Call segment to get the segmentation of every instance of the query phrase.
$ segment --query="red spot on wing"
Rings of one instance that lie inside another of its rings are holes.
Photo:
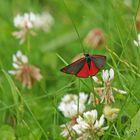
[[[99,70],[98,69],[95,64],[91,61],[91,63],[89,73],[90,76],[93,76],[97,74]]]
[[[75,72],[71,72],[70,74],[75,74]]]
[[[92,55],[93,58],[102,58],[106,59],[106,56],[98,55]]]
[[[86,61],[84,65],[82,68],[76,75],[77,76],[83,78],[87,78],[89,75],[89,70],[88,63]]]

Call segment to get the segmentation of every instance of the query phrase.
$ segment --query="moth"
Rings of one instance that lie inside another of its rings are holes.
[[[90,76],[95,76],[99,71],[100,70],[102,69],[105,64],[106,60],[106,56],[99,55],[95,55],[85,54],[83,55],[85,56],[76,61],[72,63],[67,66],[66,66],[59,71],[61,71],[68,74],[74,75],[78,77],[84,78],[88,78]]]

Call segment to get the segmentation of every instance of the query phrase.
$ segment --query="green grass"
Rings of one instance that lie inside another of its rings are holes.
[[[67,120],[57,108],[61,98],[67,93],[74,93],[78,94],[79,90],[89,93],[91,92],[92,87],[90,79],[81,79],[79,88],[79,79],[75,77],[61,73],[60,70],[65,64],[70,63],[73,57],[83,51],[81,44],[84,38],[90,29],[98,27],[102,29],[105,33],[107,45],[109,49],[104,48],[100,49],[89,50],[84,46],[86,51],[96,54],[107,55],[107,62],[105,69],[113,68],[115,72],[114,86],[127,91],[128,95],[123,96],[115,93],[115,101],[114,106],[120,108],[120,112],[118,117],[110,126],[110,127],[101,139],[106,140],[130,140],[140,140],[140,120],[139,116],[140,98],[140,48],[134,47],[133,40],[137,38],[137,32],[134,24],[137,13],[139,10],[139,0],[134,0],[131,6],[127,7],[123,4],[123,0],[65,0],[65,5],[63,0],[13,0],[1,0],[0,3],[0,83],[0,140],[14,140],[14,136],[18,140],[60,140],[64,139],[60,135],[61,130],[59,126],[62,124],[67,122]],[[50,33],[46,33],[36,30],[37,36],[34,37],[30,36],[29,40],[22,45],[19,45],[19,40],[17,40],[10,34],[17,29],[13,26],[13,18],[18,13],[31,12],[40,13],[45,10],[47,10],[53,15],[55,22]],[[30,90],[22,86],[20,82],[10,75],[8,74],[8,70],[12,69],[12,55],[18,50],[20,50],[27,55],[28,55],[30,63],[40,68],[43,78],[40,82],[36,82]],[[30,42],[30,49],[27,48]],[[99,76],[102,74],[99,71]]]

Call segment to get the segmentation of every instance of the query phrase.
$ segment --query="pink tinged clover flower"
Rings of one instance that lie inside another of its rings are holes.
[[[102,30],[97,28],[93,28],[95,29],[90,30],[88,34],[87,35],[84,40],[84,43],[88,48],[93,49],[91,48],[96,48],[105,44],[105,38],[104,34]]]
[[[101,85],[102,83],[103,87],[99,87],[95,88],[96,94],[97,92],[100,97],[100,101],[101,103],[104,102],[106,103],[104,104],[106,104],[110,103],[115,102],[114,96],[113,95],[113,91],[115,91],[121,94],[127,94],[127,92],[123,90],[119,89],[116,88],[112,86],[112,83],[114,79],[114,71],[112,68],[109,70],[103,70],[102,75],[102,81],[98,79],[98,78],[94,76],[93,79],[96,83]],[[100,102],[96,100],[98,100],[99,99],[94,99],[97,101],[95,102]]]
[[[27,88],[31,88],[34,82],[36,81],[40,81],[42,79],[42,75],[40,73],[40,69],[34,66],[29,64],[28,61],[28,57],[26,55],[22,54],[22,52],[21,51],[17,51],[17,53],[13,55],[13,65],[12,63],[14,70],[7,71],[10,73],[8,74],[14,75],[17,80],[21,81],[23,85],[29,87]]]

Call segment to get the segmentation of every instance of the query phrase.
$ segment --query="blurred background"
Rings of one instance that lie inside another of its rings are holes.
[[[140,29],[138,25],[140,24],[139,13],[139,0],[93,0],[64,0],[66,1],[50,0],[0,0],[0,68],[1,66],[0,76],[0,140],[43,140],[47,139],[52,140],[64,139],[60,135],[61,130],[59,126],[67,120],[57,109],[61,97],[67,93],[79,93],[79,79],[75,77],[60,72],[60,69],[67,64],[62,61],[66,61],[69,65],[77,54],[83,53],[83,46],[84,46],[86,53],[103,55],[107,56],[107,63],[104,68],[108,69],[113,66],[115,73],[115,78],[114,85],[127,91],[128,95],[125,97],[121,95],[117,94],[117,102],[114,103],[120,108],[123,108],[122,113],[128,124],[121,125],[121,119],[118,119],[117,123],[121,136],[125,138],[124,131],[131,125],[130,120],[139,111],[140,71],[139,72],[140,64],[140,48],[134,45],[133,41],[137,39],[137,35]],[[22,15],[31,12],[39,14],[47,11],[52,16],[53,20],[50,30],[46,32],[39,29],[33,29],[34,35],[30,34],[28,38],[21,44],[19,44],[19,39],[14,38],[16,37],[11,34],[19,29],[14,24],[14,19],[18,14]],[[42,78],[40,81],[36,81],[30,89],[25,86],[13,76],[7,73],[9,70],[13,69],[12,63],[13,63],[12,55],[16,53],[19,50],[28,57],[29,63],[39,68]],[[89,93],[91,92],[82,82],[81,85],[80,90]],[[84,79],[84,82],[88,85],[90,85],[90,79]],[[110,139],[107,136],[103,139]],[[99,77],[101,77],[101,72],[99,72]],[[88,36],[90,31],[91,36]]]

